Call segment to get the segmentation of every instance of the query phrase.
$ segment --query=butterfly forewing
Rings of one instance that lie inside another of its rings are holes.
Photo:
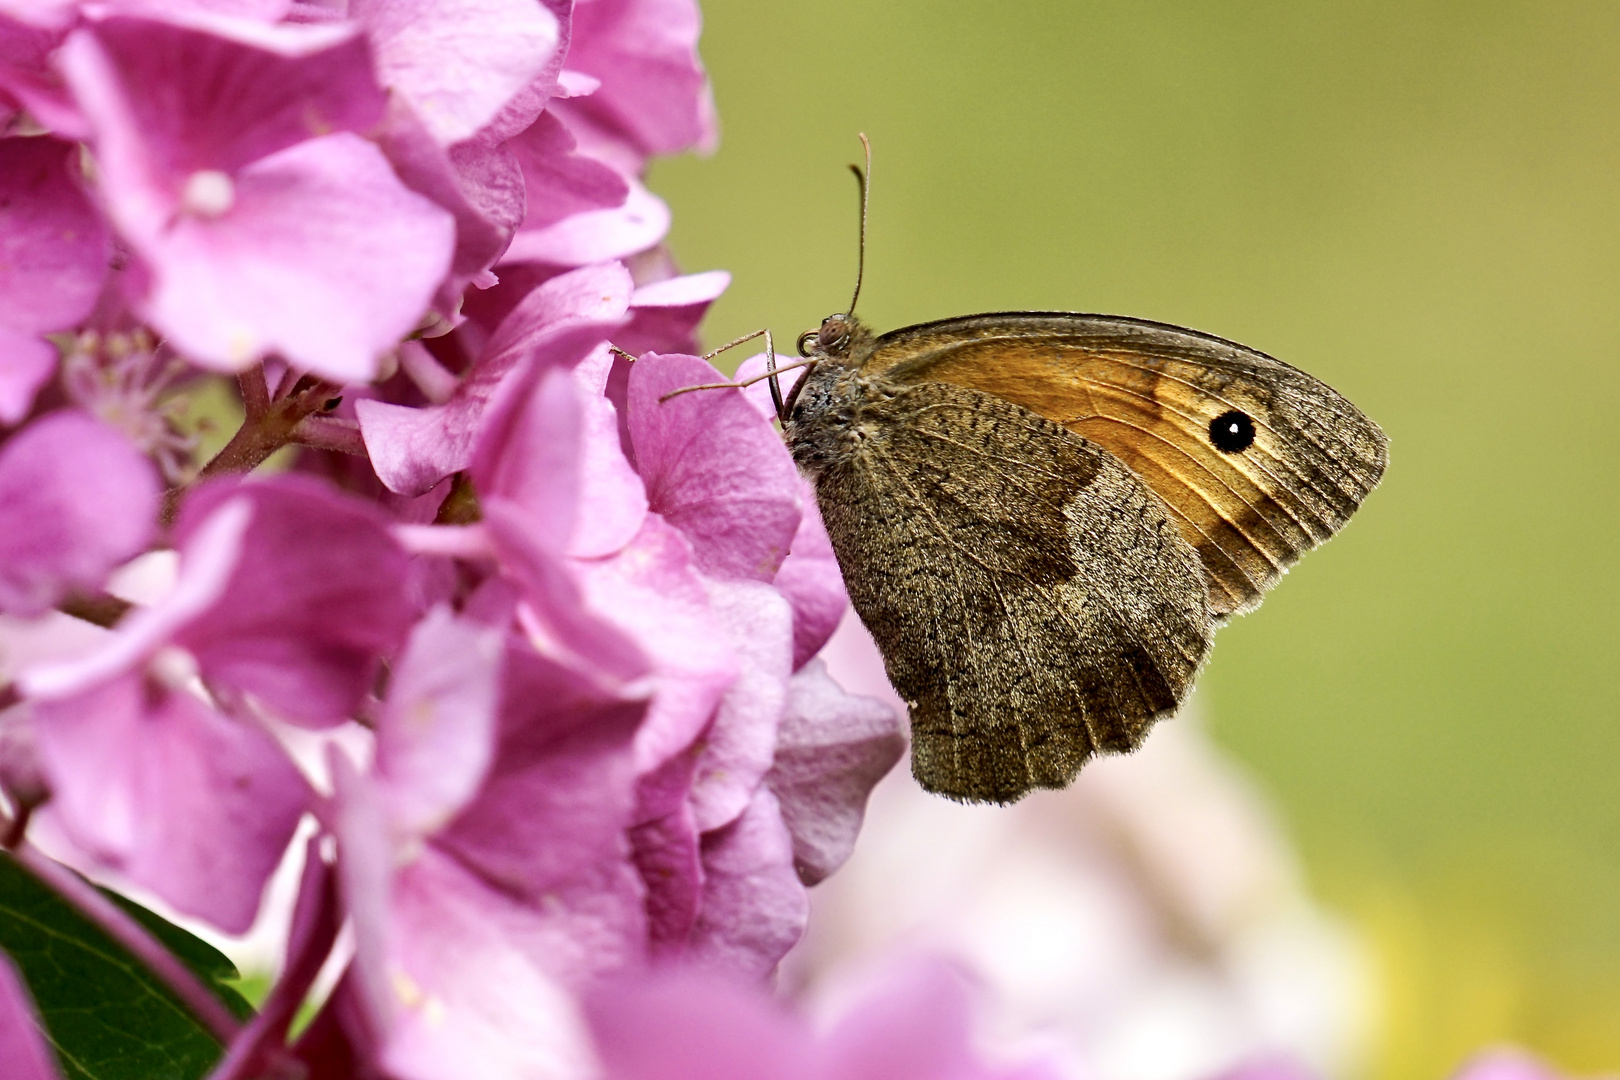
[[[1173,326],[1119,317],[1060,313],[1009,313],[965,317],[906,328],[876,338],[866,355],[853,357],[863,375],[902,385],[938,382],[976,389],[1023,406],[1090,439],[1126,464],[1156,495],[1205,568],[1211,610],[1217,617],[1251,609],[1294,561],[1337,531],[1376,484],[1386,462],[1386,440],[1377,426],[1326,384],[1271,357],[1234,343]]]

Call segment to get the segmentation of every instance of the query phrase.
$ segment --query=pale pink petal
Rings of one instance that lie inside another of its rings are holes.
[[[419,849],[413,861],[396,871],[398,860],[381,795],[339,755],[332,761],[337,798],[336,821],[345,899],[355,927],[356,953],[346,988],[359,1010],[343,1010],[351,1038],[402,1080],[455,1080],[469,1073],[498,1080],[533,1080],[537,1077],[584,1080],[589,1074],[589,1049],[570,995],[532,956],[514,946],[513,921],[524,917],[521,908],[433,848]]]
[[[1452,1074],[1452,1080],[1559,1080],[1561,1074],[1547,1063],[1528,1052],[1512,1049],[1500,1049],[1481,1053],[1471,1058],[1456,1072]]]
[[[36,616],[57,604],[71,588],[98,589],[113,568],[143,551],[155,533],[160,485],[154,468],[119,432],[79,411],[60,411],[33,422],[0,447],[0,611]]]
[[[108,231],[75,179],[79,161],[76,145],[47,137],[0,139],[0,329],[29,335],[70,328],[90,312],[106,278],[111,251]]]
[[[631,302],[631,323],[615,335],[616,344],[632,354],[651,352],[672,353],[692,353],[698,351],[696,332],[709,307],[730,284],[730,274],[723,271],[711,271],[654,282],[637,288]]]
[[[272,351],[313,372],[339,382],[369,381],[376,372],[378,358],[416,325],[449,266],[455,226],[448,212],[402,185],[377,147],[351,134],[337,134],[305,142],[247,166],[235,178],[232,206],[217,217],[183,214],[167,232],[135,245],[153,267],[153,289],[143,302],[148,316],[188,357],[227,370],[237,370]]]
[[[61,1074],[47,1045],[42,1029],[23,981],[8,957],[0,951],[0,1061],[6,1062],[7,1080],[60,1080]]]
[[[574,214],[622,206],[631,188],[619,173],[592,158],[575,153],[575,140],[559,120],[548,113],[542,113],[530,127],[504,144],[521,166],[527,198],[527,210],[522,224],[528,229],[542,229]]]
[[[696,53],[701,20],[695,0],[593,0],[576,5],[568,67],[601,79],[601,87],[587,98],[568,102],[566,118],[576,127],[589,127],[646,155],[673,153],[692,148],[712,150],[718,134],[707,79]]]
[[[423,836],[438,829],[471,800],[484,778],[493,755],[502,642],[500,631],[456,618],[446,607],[437,607],[418,624],[397,663],[377,732],[376,771],[386,788],[390,816],[399,830]]]
[[[588,1036],[566,983],[552,972],[532,926],[540,912],[517,905],[455,861],[431,850],[399,874],[390,897],[391,951],[387,958],[390,990],[395,996],[395,1014],[381,1041],[380,1065],[399,1080],[553,1080],[592,1080],[594,1063]],[[553,944],[574,944],[566,933],[556,933]]]
[[[404,588],[410,559],[390,533],[388,519],[374,506],[307,477],[290,475],[252,482],[215,481],[192,491],[183,507],[176,531],[182,550],[212,509],[227,500],[246,499],[254,506],[253,520],[244,538],[242,554],[221,599],[178,632],[175,640],[195,653],[203,674],[212,687],[250,694],[291,721],[325,725],[349,716],[372,686],[381,656],[392,654],[405,639],[413,614]]]
[[[800,937],[808,920],[809,899],[793,868],[793,840],[783,824],[776,799],[767,788],[761,787],[741,817],[726,827],[703,837],[704,890],[697,922],[692,933],[690,954],[697,963],[751,978],[764,978]]]
[[[698,757],[689,798],[698,831],[707,833],[735,819],[744,811],[770,766],[787,697],[792,655],[792,610],[775,590],[758,582],[708,582],[708,593],[714,618],[724,629],[740,661],[739,675],[721,702]]]
[[[572,372],[566,368],[530,363],[515,373],[488,409],[469,470],[483,500],[498,499],[525,518],[532,538],[549,551],[563,552],[572,534],[578,506],[582,409]],[[573,351],[582,354],[595,347],[596,334],[578,335]]]
[[[692,541],[698,568],[713,576],[771,581],[788,552],[800,520],[801,486],[797,470],[775,429],[734,389],[702,390],[660,400],[674,389],[726,380],[709,364],[692,356],[648,354],[631,366],[626,412],[638,469],[647,488],[650,506],[676,526]]]
[[[0,328],[0,425],[12,425],[24,418],[31,409],[37,393],[56,371],[58,356],[57,348],[49,342],[36,336]]]
[[[707,972],[680,968],[653,972],[643,979],[625,980],[604,987],[586,998],[586,1011],[608,1080],[818,1080],[815,1049],[805,1025],[786,1012],[782,1002],[758,988]]]
[[[78,845],[188,914],[203,918],[229,933],[245,933],[256,917],[264,884],[279,862],[311,795],[306,783],[275,741],[256,727],[221,715],[187,692],[159,689],[132,673],[81,695],[35,704],[34,725],[41,758],[51,778],[54,808]]]
[[[559,266],[583,266],[623,258],[651,248],[667,234],[671,218],[668,206],[634,179],[628,181],[629,192],[621,206],[576,213],[544,228],[519,230],[501,263],[536,262]]]
[[[392,490],[405,495],[422,494],[443,478],[470,465],[486,411],[502,382],[518,364],[532,357],[535,368],[577,365],[591,344],[578,328],[598,324],[604,339],[627,309],[631,288],[628,272],[619,264],[585,268],[550,279],[529,293],[501,322],[450,400],[443,405],[414,409],[371,400],[358,401],[356,411],[370,458],[381,481]]]
[[[573,986],[644,958],[647,929],[642,887],[630,861],[628,830],[636,803],[630,741],[647,708],[645,700],[626,700],[604,693],[577,672],[518,648],[509,653],[499,749],[489,778],[476,800],[431,843],[503,896],[531,908],[516,945],[533,951],[549,971]]]
[[[536,0],[349,0],[348,15],[365,27],[375,52],[378,73],[382,81],[407,101],[434,137],[445,147],[469,138],[494,119],[504,106],[549,66],[562,38],[558,19]]]
[[[633,637],[650,658],[658,685],[650,711],[636,738],[636,770],[645,777],[687,749],[709,723],[722,696],[739,675],[739,662],[711,611],[705,587],[692,568],[690,547],[678,532],[656,515],[648,514],[636,539],[612,558],[579,562],[579,572],[589,606]],[[672,811],[685,792],[679,786],[657,805],[644,806],[648,820]]]
[[[602,346],[573,369],[581,401],[582,438],[580,467],[581,503],[567,551],[575,558],[602,558],[616,553],[632,540],[639,531],[648,509],[645,487],[626,457],[618,412],[607,396],[607,383],[617,358],[608,348]]]
[[[854,848],[870,791],[904,754],[906,745],[903,719],[879,700],[846,693],[831,679],[821,661],[813,660],[791,680],[787,706],[779,729],[774,761],[766,781],[779,800],[782,818],[793,838],[795,866],[804,885],[816,885],[843,864]]]
[[[972,985],[956,967],[938,958],[919,958],[892,964],[872,979],[828,1032],[821,1047],[822,1076],[844,1080],[1062,1080],[1055,1066],[1040,1062],[1005,1067],[988,1065],[973,1044],[974,1016]]]
[[[820,651],[836,630],[848,607],[848,598],[839,564],[815,502],[814,485],[807,480],[803,482],[803,515],[788,555],[772,583],[788,600],[794,610],[794,667],[798,670]]]

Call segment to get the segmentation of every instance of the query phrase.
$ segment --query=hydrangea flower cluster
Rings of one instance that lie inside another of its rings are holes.
[[[807,890],[850,852],[869,789],[904,752],[899,719],[886,705],[842,691],[815,657],[847,606],[826,534],[770,419],[736,389],[663,398],[720,374],[694,351],[694,329],[728,275],[680,275],[661,244],[670,215],[639,179],[650,156],[712,145],[716,133],[692,0],[5,0],[0,3],[0,239],[0,614],[28,621],[75,615],[109,629],[86,649],[6,673],[0,767],[8,846],[23,864],[42,867],[37,825],[83,870],[110,872],[227,933],[247,930],[302,821],[316,821],[281,980],[246,1028],[190,999],[228,1045],[220,1076],[256,1076],[290,1055],[314,1075],[382,1074],[411,1079],[596,1076],[638,990],[603,996],[656,966],[745,981],[764,980],[804,929]],[[246,419],[221,453],[199,469],[173,412],[188,386],[234,375]],[[347,922],[354,952],[340,983],[294,1047],[287,1026]],[[106,591],[115,569],[172,551],[173,587],[139,607]],[[29,1061],[26,1002],[8,975],[0,1001],[0,1041]],[[247,475],[277,449],[298,447],[290,472]],[[324,757],[301,765],[292,748],[315,743]]]

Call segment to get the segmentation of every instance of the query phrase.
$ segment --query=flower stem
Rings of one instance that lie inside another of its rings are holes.
[[[297,441],[296,432],[304,420],[322,409],[337,389],[336,385],[304,375],[297,379],[284,395],[273,397],[256,415],[257,386],[244,387],[244,407],[248,414],[242,425],[223,449],[201,469],[197,477],[198,481],[221,475],[244,474],[255,468],[284,446]],[[166,524],[174,523],[186,486],[176,486],[165,493],[161,519]]]
[[[287,1052],[284,1043],[288,1029],[332,949],[340,922],[334,874],[320,855],[320,836],[312,837],[306,847],[303,877],[295,908],[283,970],[259,1012],[235,1040],[208,1080],[235,1080],[266,1075],[277,1075],[276,1057]]]
[[[95,625],[111,629],[135,606],[128,601],[104,592],[73,592],[58,605],[58,609],[64,613]]]
[[[155,974],[214,1036],[227,1045],[240,1033],[242,1026],[219,999],[186,967],[133,918],[68,868],[45,855],[23,840],[10,851],[18,863],[68,901]]]

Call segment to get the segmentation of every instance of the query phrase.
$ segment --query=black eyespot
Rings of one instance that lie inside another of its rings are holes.
[[[1247,449],[1255,440],[1256,432],[1252,419],[1242,411],[1232,410],[1221,415],[1210,422],[1209,429],[1210,440],[1217,449],[1227,453],[1235,453]]]

